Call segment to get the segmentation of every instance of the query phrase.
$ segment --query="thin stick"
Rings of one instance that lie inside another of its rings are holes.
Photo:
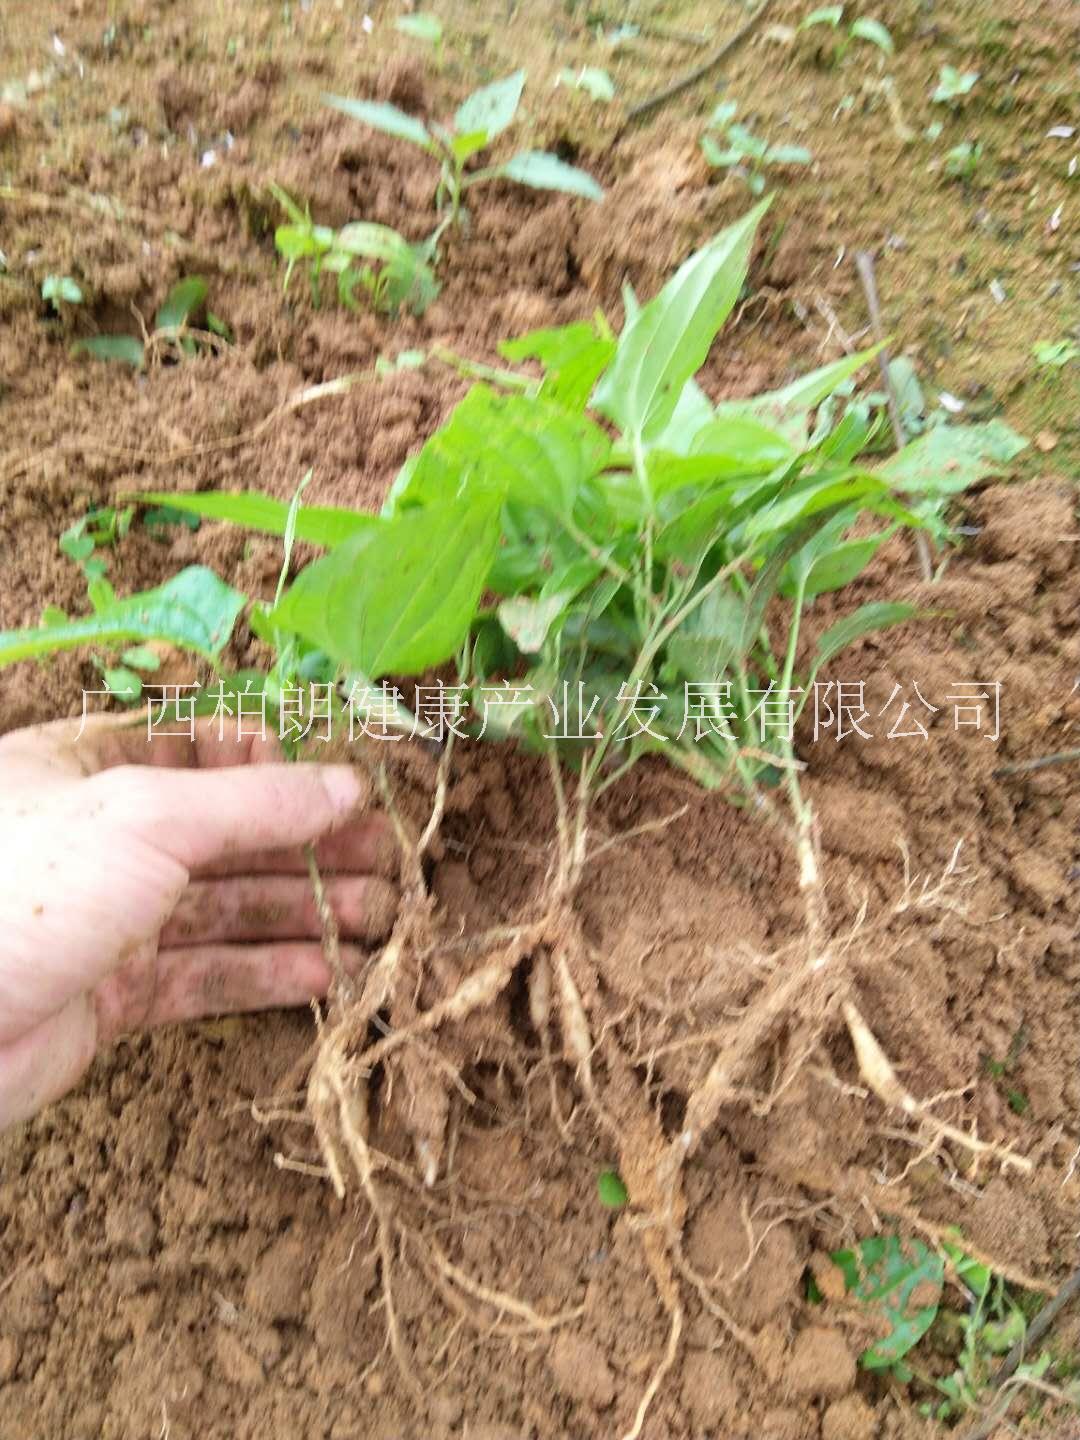
[[[1076,1269],[1066,1280],[1053,1297],[1038,1313],[1027,1328],[1026,1333],[1014,1345],[992,1378],[992,1384],[996,1387],[1002,1386],[1015,1372],[1024,1358],[1052,1325],[1063,1308],[1080,1293],[1080,1269]]]
[[[890,371],[890,355],[886,345],[875,275],[874,257],[868,251],[858,251],[855,257],[856,266],[863,288],[876,341],[881,347],[878,353],[878,362],[886,395],[896,450],[902,449],[905,443],[905,435],[894,385]],[[931,581],[933,577],[933,563],[927,539],[922,530],[915,533],[916,552],[924,581]]]
[[[702,63],[659,92],[635,105],[628,111],[626,119],[615,138],[619,138],[629,126],[694,86],[704,79],[747,38],[771,7],[773,0],[763,0],[758,8],[740,28]]]
[[[1060,764],[1080,761],[1080,749],[1072,749],[1028,760],[1003,765],[992,771],[992,777],[997,778],[1035,771]]]

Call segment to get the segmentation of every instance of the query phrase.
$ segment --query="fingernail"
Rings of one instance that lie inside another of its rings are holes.
[[[339,765],[320,767],[322,783],[337,819],[348,818],[361,808],[366,797],[366,791],[360,776],[352,767]]]

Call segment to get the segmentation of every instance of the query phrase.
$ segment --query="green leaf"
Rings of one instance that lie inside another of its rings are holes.
[[[72,347],[72,354],[89,354],[92,358],[128,364],[136,369],[142,369],[144,362],[144,347],[142,341],[133,336],[123,335],[95,336],[76,341]]]
[[[432,148],[432,137],[423,122],[387,102],[359,100],[324,93],[322,99],[325,104],[385,134],[405,140],[426,150]]]
[[[751,414],[726,413],[699,428],[693,439],[690,449],[691,455],[722,460],[731,474],[745,474],[764,473],[788,464],[796,457],[796,451],[783,434],[763,423]]]
[[[525,70],[518,70],[503,79],[478,89],[460,105],[454,116],[454,128],[460,135],[483,131],[490,140],[502,132],[513,121],[519,105],[526,78]]]
[[[519,395],[507,395],[477,384],[457,407],[448,422],[428,440],[402,486],[395,486],[394,508],[447,500],[465,491],[486,490],[504,499],[566,515],[571,510],[580,484],[603,467],[611,447],[605,433],[584,416],[574,415],[547,400]]]
[[[395,21],[395,28],[401,32],[435,46],[441,43],[443,32],[442,24],[435,16],[423,13],[415,13],[399,16]]]
[[[125,704],[133,705],[140,699],[142,691],[142,679],[131,670],[123,667],[110,667],[103,670],[103,678],[109,691]]]
[[[778,145],[768,147],[764,159],[767,164],[786,165],[807,165],[813,162],[813,153],[805,147],[793,145]]]
[[[809,414],[824,400],[876,354],[879,346],[840,359],[818,369],[780,389],[748,399],[724,402],[717,406],[716,413],[718,419],[739,415],[752,418],[781,434],[793,444],[802,449],[807,443]]]
[[[604,194],[602,187],[584,170],[566,163],[553,154],[541,151],[529,151],[517,154],[498,169],[497,173],[503,177],[534,188],[553,190],[583,197],[595,201],[602,201]]]
[[[887,54],[892,55],[895,49],[894,43],[890,32],[884,24],[872,17],[859,17],[851,24],[850,33],[853,37],[865,40],[875,45]]]
[[[615,1170],[607,1170],[600,1173],[597,1180],[597,1189],[600,1202],[607,1209],[622,1209],[629,1203],[629,1194],[623,1181]]]
[[[482,496],[402,512],[373,524],[303,570],[269,618],[273,626],[300,634],[334,658],[377,680],[389,673],[416,674],[453,656],[467,636],[499,537],[499,498]]]
[[[918,1240],[903,1241],[896,1235],[869,1237],[852,1249],[833,1252],[831,1259],[842,1269],[848,1289],[859,1299],[881,1312],[889,1327],[889,1333],[863,1353],[861,1363],[868,1369],[886,1369],[907,1354],[928,1330],[938,1312],[945,1265],[940,1255]]]
[[[156,313],[154,324],[155,329],[177,328],[187,323],[205,301],[208,291],[207,281],[198,275],[181,279],[170,290],[165,300]]]
[[[154,650],[147,646],[134,646],[124,650],[120,658],[124,664],[138,670],[153,672],[160,668],[160,657]]]
[[[987,1265],[970,1257],[957,1245],[947,1242],[942,1242],[942,1249],[951,1261],[958,1277],[977,1298],[985,1297],[989,1292],[993,1279],[993,1273]]]
[[[682,679],[709,683],[718,680],[739,652],[742,641],[747,608],[746,600],[724,585],[712,591],[691,614],[667,644],[667,657]]]
[[[810,564],[803,590],[806,599],[841,588],[855,579],[872,560],[881,546],[895,531],[895,525],[873,536],[843,541],[834,545]]]
[[[981,480],[999,473],[1001,465],[1008,463],[1029,443],[999,419],[968,426],[943,426],[930,430],[907,445],[876,471],[897,489],[917,494],[946,495],[962,491]]]
[[[605,69],[585,65],[579,72],[567,69],[559,72],[559,83],[585,91],[596,103],[610,103],[615,97],[615,86],[609,74]]]
[[[135,640],[164,640],[214,659],[223,650],[246,598],[202,565],[185,568],[160,587],[116,601],[110,608],[92,616],[44,628],[0,633],[0,665],[86,644],[112,644]]]
[[[862,606],[827,629],[819,636],[812,663],[808,687],[822,667],[856,640],[912,618],[919,613],[917,607],[907,604],[892,602],[872,602]]]
[[[718,103],[707,123],[708,128],[725,128],[734,118],[738,109],[738,103],[732,99]]]
[[[643,307],[621,334],[613,361],[597,387],[592,403],[627,434],[645,441],[659,434],[671,419],[686,381],[703,365],[717,332],[736,302],[745,280],[756,230],[769,202],[763,202],[689,258],[653,300]]]
[[[541,650],[553,625],[564,613],[574,594],[573,590],[559,590],[545,597],[532,598],[517,596],[502,600],[498,607],[498,619],[504,631],[523,654],[534,654]]]
[[[256,492],[202,492],[195,494],[168,492],[141,492],[130,498],[146,505],[166,507],[171,511],[226,522],[272,535],[285,536],[290,505]],[[366,513],[337,507],[301,506],[296,515],[295,538],[326,547],[332,547],[375,524],[375,517]]]
[[[481,130],[464,134],[457,134],[452,137],[450,143],[450,148],[453,155],[458,161],[463,163],[474,154],[485,148],[490,138],[485,131]]]
[[[799,31],[818,25],[828,25],[834,27],[840,24],[843,14],[844,5],[831,5],[816,9],[804,18],[798,27]]]
[[[70,304],[81,304],[83,300],[83,293],[77,282],[71,276],[47,275],[41,285],[41,294],[43,299],[57,307],[59,302]]]
[[[63,533],[58,540],[58,548],[69,558],[77,562],[85,560],[94,553],[95,543],[92,537],[85,533],[84,527],[85,521],[80,521]]]
[[[333,249],[351,256],[360,256],[385,262],[398,261],[412,254],[412,248],[407,240],[391,227],[369,222],[350,222],[334,234]]]
[[[537,358],[546,373],[539,394],[573,411],[583,411],[597,379],[615,352],[615,341],[601,333],[595,323],[582,322],[560,327],[538,329],[499,345],[500,354],[515,363]]]

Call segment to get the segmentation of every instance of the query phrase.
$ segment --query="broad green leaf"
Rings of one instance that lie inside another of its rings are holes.
[[[746,600],[727,586],[722,586],[711,592],[691,614],[667,644],[667,658],[682,679],[709,683],[718,680],[740,650],[747,609]]]
[[[778,390],[744,400],[726,401],[717,406],[716,413],[718,419],[739,415],[753,418],[780,433],[799,449],[807,444],[809,414],[823,401],[878,352],[879,347],[873,347],[822,367]]]
[[[0,665],[89,644],[113,645],[131,640],[163,640],[213,658],[221,652],[246,599],[204,566],[185,568],[160,587],[116,601],[109,609],[85,618],[38,629],[0,632]]]
[[[70,304],[81,304],[83,300],[83,293],[79,285],[71,276],[50,274],[43,281],[41,287],[41,295],[44,300],[55,305],[59,302]]]
[[[838,506],[831,509],[823,510],[800,522],[786,534],[781,536],[769,554],[752,585],[747,600],[741,650],[746,653],[755,642],[769,601],[776,592],[787,564],[801,548],[832,520],[844,507]]]
[[[689,455],[698,434],[713,418],[713,406],[696,381],[692,377],[684,385],[671,416],[664,428],[650,439],[650,448],[680,456]]]
[[[352,255],[383,261],[399,260],[412,254],[412,247],[398,232],[390,227],[369,222],[351,222],[342,227],[334,236],[334,249]]]
[[[602,187],[585,171],[563,161],[553,154],[541,151],[520,152],[497,169],[499,175],[534,188],[558,191],[601,202],[604,195]]]
[[[176,328],[184,325],[205,301],[208,291],[207,281],[200,276],[190,276],[180,280],[171,288],[165,300],[156,313],[154,324],[156,329]]]
[[[487,146],[489,138],[485,131],[481,130],[463,134],[453,135],[450,140],[450,148],[453,155],[459,162],[463,162]]]
[[[895,49],[894,43],[890,32],[884,24],[872,17],[859,17],[851,24],[850,33],[853,37],[865,40],[875,45],[887,54],[892,55]]]
[[[918,1240],[903,1241],[894,1234],[864,1239],[855,1248],[833,1252],[831,1259],[842,1269],[849,1292],[879,1312],[889,1327],[888,1335],[873,1344],[860,1358],[867,1369],[887,1369],[911,1350],[928,1330],[938,1312],[944,1271],[942,1256]]]
[[[896,525],[872,536],[838,542],[812,562],[809,569],[804,587],[804,597],[810,599],[820,594],[839,589],[857,578],[871,561],[883,543],[894,533]]]
[[[133,336],[123,335],[113,336],[93,336],[75,342],[72,347],[72,354],[89,354],[92,358],[128,364],[136,369],[142,369],[144,362],[144,347],[142,341]]]
[[[561,327],[537,330],[499,345],[500,352],[508,359],[516,363],[532,358],[538,359],[546,372],[539,394],[574,412],[583,412],[598,377],[610,362],[615,350],[615,340],[601,333],[594,323],[585,322]]]
[[[785,436],[751,415],[733,413],[711,420],[697,431],[689,448],[693,456],[708,456],[723,460],[731,467],[730,473],[761,473],[788,464],[795,458],[796,451]]]
[[[433,15],[422,13],[400,15],[395,21],[395,28],[401,32],[435,46],[441,43],[443,32],[441,22]]]
[[[717,332],[734,305],[745,281],[757,226],[769,203],[765,201],[725,230],[687,260],[653,300],[644,306],[620,336],[613,362],[600,381],[593,398],[593,404],[628,436],[645,442],[661,432],[671,419],[686,381],[703,365]]]
[[[989,1292],[993,1279],[993,1273],[987,1265],[968,1256],[960,1246],[947,1242],[942,1242],[942,1249],[951,1261],[957,1276],[976,1297],[982,1298]]]
[[[968,426],[944,426],[928,431],[907,445],[878,469],[877,473],[898,489],[916,494],[945,495],[961,491],[983,479],[999,473],[1001,466],[1014,458],[1029,443],[1001,420],[993,420],[985,423]]]
[[[71,527],[61,535],[58,541],[58,548],[69,558],[77,562],[88,559],[93,553],[95,548],[95,543],[92,537],[84,532],[83,522],[78,522],[76,526]]]
[[[290,505],[256,492],[201,492],[194,494],[171,492],[141,492],[131,497],[141,504],[164,507],[172,511],[223,521],[271,535],[285,536],[289,515]],[[373,525],[376,517],[366,513],[337,507],[301,506],[296,514],[295,538],[321,546],[332,547]]]
[[[743,155],[755,159],[764,159],[769,148],[767,142],[755,136],[743,124],[733,123],[728,126],[727,135],[728,143]]]
[[[553,625],[565,611],[568,603],[573,597],[573,591],[563,590],[544,597],[532,598],[517,596],[503,600],[498,606],[498,619],[504,630],[523,654],[534,654],[541,650]]]
[[[700,140],[700,146],[707,161],[712,167],[729,168],[740,164],[744,158],[744,152],[740,149],[720,146],[711,134],[705,133]]]
[[[282,225],[275,229],[275,248],[287,260],[296,261],[326,252],[331,248],[333,241],[333,232],[329,230],[323,244],[316,236],[315,228],[308,226]]]
[[[381,132],[406,141],[425,149],[431,149],[432,137],[423,122],[387,102],[358,100],[325,93],[322,97],[325,104]]]
[[[513,121],[519,105],[527,73],[522,68],[501,80],[478,89],[459,106],[454,117],[454,130],[460,134],[484,132],[489,140],[501,133]]]
[[[729,100],[717,104],[707,123],[708,128],[724,128],[733,120],[738,108],[737,101]]]
[[[771,503],[757,509],[742,528],[739,543],[753,546],[769,535],[787,532],[793,524],[823,510],[835,511],[836,507],[846,507],[856,502],[864,509],[901,518],[913,525],[919,524],[916,517],[896,504],[892,498],[888,486],[874,476],[861,471],[848,476],[812,475],[800,480]]]
[[[521,395],[507,395],[477,384],[458,406],[447,423],[428,440],[394,500],[395,509],[442,500],[480,488],[496,493],[500,498],[568,515],[582,481],[602,469],[611,448],[605,433],[584,415],[574,415],[552,402]]]
[[[719,541],[730,527],[734,501],[731,485],[719,485],[708,490],[660,527],[654,545],[655,556],[661,560],[676,560],[688,566],[693,564]]]
[[[142,695],[142,679],[130,669],[123,667],[107,667],[102,672],[103,678],[109,691],[124,704],[134,705]]]
[[[303,570],[268,619],[273,626],[300,634],[336,660],[378,680],[389,673],[413,675],[445,661],[458,650],[468,633],[499,537],[499,502],[496,496],[459,499],[381,519]]]
[[[858,639],[910,619],[919,614],[917,607],[903,603],[873,602],[862,606],[824,631],[818,640],[812,663],[808,687],[824,665]]]

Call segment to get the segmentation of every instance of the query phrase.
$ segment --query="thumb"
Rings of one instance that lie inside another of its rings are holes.
[[[105,770],[87,781],[80,796],[100,821],[117,824],[190,870],[255,850],[293,847],[315,839],[349,819],[367,803],[369,788],[359,772],[348,765],[293,764],[246,765],[221,769],[194,770],[125,766]]]

